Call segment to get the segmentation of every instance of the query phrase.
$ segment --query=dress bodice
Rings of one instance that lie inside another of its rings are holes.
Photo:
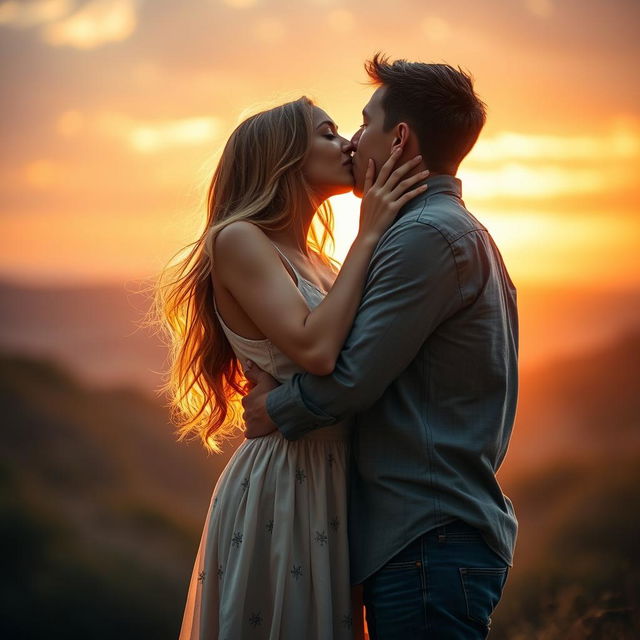
[[[230,329],[225,323],[217,309],[214,296],[214,304],[217,316],[224,332],[235,354],[244,370],[249,359],[281,383],[290,378],[296,373],[301,373],[305,370],[290,359],[267,338],[261,339],[251,339],[241,336]],[[280,249],[273,243],[275,247],[294,273],[297,280],[297,285],[310,310],[318,305],[327,294],[302,276]],[[345,438],[348,420],[344,420],[306,435],[306,440],[315,440],[339,438]]]
[[[267,338],[261,339],[250,339],[237,334],[227,326],[218,311],[214,298],[215,311],[225,334],[236,356],[244,369],[248,360],[252,361],[260,368],[268,373],[281,383],[303,369],[291,360]],[[273,243],[275,247],[294,273],[297,280],[296,284],[310,309],[312,309],[320,303],[326,294],[302,276],[280,249]]]

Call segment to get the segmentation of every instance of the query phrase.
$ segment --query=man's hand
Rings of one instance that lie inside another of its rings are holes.
[[[271,420],[266,409],[266,400],[268,392],[280,385],[274,378],[250,361],[244,375],[249,382],[250,392],[241,400],[244,409],[243,418],[245,425],[245,437],[249,439],[264,436],[278,429]]]

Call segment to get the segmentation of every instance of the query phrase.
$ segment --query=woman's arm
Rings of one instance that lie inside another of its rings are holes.
[[[318,375],[327,375],[332,372],[337,358],[350,329],[361,299],[370,260],[378,240],[394,219],[399,209],[412,198],[426,189],[425,185],[407,191],[426,176],[424,172],[403,180],[403,176],[420,161],[416,158],[392,172],[396,157],[392,156],[382,169],[374,184],[372,162],[367,172],[361,211],[359,232],[330,291],[316,308],[310,311],[305,300],[289,275],[272,243],[258,227],[248,222],[239,221],[224,228],[215,238],[214,261],[217,276],[264,335],[268,338],[288,357],[308,372]]]

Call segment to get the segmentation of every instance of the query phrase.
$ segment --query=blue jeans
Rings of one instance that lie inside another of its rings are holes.
[[[486,638],[489,632],[491,614],[499,601],[507,578],[509,567],[484,541],[479,531],[461,521],[457,520],[426,533],[407,546],[364,582],[363,593],[368,628],[371,640],[472,640]]]

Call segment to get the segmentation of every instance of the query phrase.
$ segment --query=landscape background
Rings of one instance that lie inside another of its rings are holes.
[[[638,81],[640,5],[632,0],[594,1],[514,0],[454,0],[445,6],[408,0],[388,4],[361,0],[183,0],[35,0],[19,2],[0,1],[1,104],[0,209],[0,396],[3,412],[0,446],[0,538],[6,561],[0,584],[0,634],[13,638],[176,638],[188,580],[211,490],[233,447],[220,456],[209,456],[196,444],[177,444],[163,398],[157,395],[167,354],[157,335],[139,325],[149,305],[148,286],[163,265],[198,234],[203,221],[200,200],[220,148],[244,113],[305,94],[314,97],[349,136],[360,126],[360,111],[370,93],[361,64],[377,50],[408,59],[452,63],[471,70],[490,114],[484,133],[460,171],[466,205],[493,232],[518,289],[521,321],[521,391],[513,439],[499,478],[521,521],[515,562],[504,597],[493,617],[492,639],[634,639],[640,630],[638,560],[640,453],[640,348],[638,243],[640,226],[640,85]],[[357,228],[358,201],[351,196],[335,197],[337,259],[343,258]]]

